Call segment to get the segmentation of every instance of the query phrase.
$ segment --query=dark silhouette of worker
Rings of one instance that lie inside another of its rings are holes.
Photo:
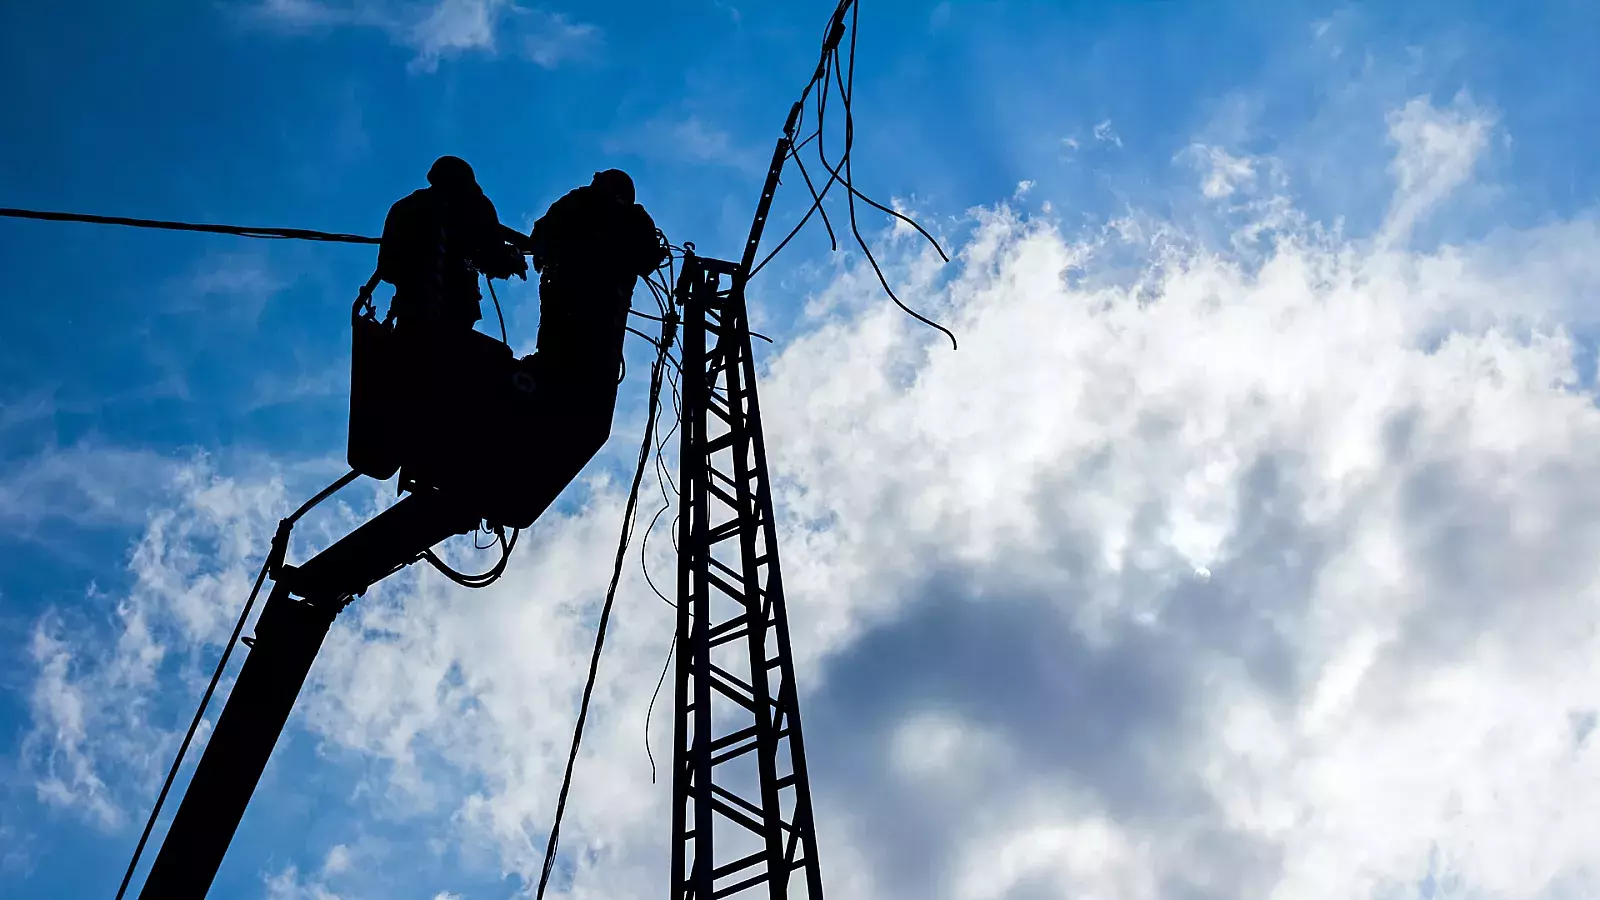
[[[633,180],[621,170],[610,169],[594,174],[591,184],[574,189],[558,199],[534,225],[525,243],[532,255],[534,269],[540,273],[540,316],[536,357],[542,377],[603,387],[607,380],[614,391],[620,369],[627,316],[637,279],[652,273],[667,256],[650,215],[636,202]]]
[[[527,265],[520,250],[506,242],[521,240],[521,235],[499,223],[495,207],[476,182],[474,172],[462,158],[443,155],[432,165],[427,176],[429,187],[415,191],[392,205],[385,222],[375,277],[396,286],[390,312],[400,330],[442,332],[469,331],[482,316],[477,273],[493,278],[526,277]]]

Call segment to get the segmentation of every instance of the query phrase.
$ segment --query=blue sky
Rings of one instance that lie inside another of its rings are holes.
[[[1416,309],[1430,367],[1479,352],[1495,363],[1405,376],[1404,384],[1530,383],[1528,400],[1495,412],[1566,448],[1583,441],[1586,417],[1554,437],[1545,357],[1534,333],[1577,336],[1558,356],[1592,383],[1595,258],[1600,14],[1580,0],[1439,3],[870,2],[863,5],[857,76],[857,181],[872,195],[904,201],[964,256],[937,273],[879,217],[867,220],[911,295],[977,334],[979,363],[938,363],[921,334],[889,319],[853,254],[832,254],[815,228],[764,273],[753,296],[759,328],[775,336],[772,428],[792,438],[793,508],[799,591],[839,588],[842,606],[812,614],[818,730],[841,737],[818,765],[867,805],[837,812],[838,830],[887,835],[900,810],[933,804],[905,834],[838,842],[844,893],[887,880],[917,897],[916,850],[950,840],[945,808],[854,763],[926,725],[994,742],[1069,741],[1052,728],[1028,735],[1028,714],[990,704],[997,683],[1061,669],[1125,692],[1177,729],[1176,680],[1139,646],[1112,659],[1075,617],[1070,666],[1040,647],[1001,672],[960,637],[1005,644],[1029,629],[1006,616],[966,618],[972,598],[1077,594],[982,555],[1032,546],[992,512],[1031,510],[1069,535],[1099,506],[1038,507],[1044,493],[1007,493],[1020,448],[988,440],[927,462],[945,481],[840,495],[847,450],[870,470],[914,455],[873,422],[966,433],[1005,400],[944,407],[915,399],[926,384],[987,384],[1062,426],[1034,435],[1051,459],[1072,460],[1091,415],[1061,400],[1093,366],[1039,373],[1031,394],[1004,368],[985,368],[983,335],[1030,330],[983,297],[1027,299],[1056,288],[1027,280],[1062,261],[1082,284],[1171,283],[1152,259],[1182,246],[1185,272],[1236,264],[1194,291],[1221,297],[1276,297],[1258,266],[1288,245],[1327,253],[1294,264],[1322,273],[1361,257],[1354,293],[1379,309]],[[183,597],[238,602],[204,579],[254,567],[258,548],[227,548],[282,512],[234,508],[253,498],[288,505],[331,476],[343,451],[350,301],[375,262],[370,248],[0,220],[0,236],[0,682],[0,894],[99,898],[114,890],[179,722],[218,648],[204,626],[183,623]],[[609,165],[633,172],[641,200],[672,239],[727,258],[739,251],[777,128],[815,62],[826,3],[518,4],[488,0],[264,0],[260,2],[11,4],[0,9],[0,206],[370,233],[444,152],[468,158],[505,221],[525,227],[563,192]],[[451,677],[492,699],[504,678],[466,668],[418,691],[440,698],[399,753],[388,728],[417,710],[340,668],[284,742],[218,883],[218,896],[513,896],[531,868],[510,832],[541,848],[539,790],[448,744]],[[907,541],[946,561],[943,582],[891,573],[893,552],[849,569],[840,548],[886,521],[851,499],[872,495],[895,509],[942,509],[945,483],[991,499],[938,539],[906,525]],[[1144,821],[1113,760],[1124,721],[1089,702],[1042,690],[1035,702],[1101,725],[1095,747],[1062,749],[1040,779],[1108,799],[1095,816]],[[614,483],[577,485],[531,554],[578,546],[602,560]],[[49,644],[71,657],[62,682],[84,692],[91,750],[61,750],[60,708],[46,716]],[[153,683],[117,678],[132,615],[146,604],[165,652]],[[1484,896],[1558,896],[1594,859],[1574,850],[1524,894],[1465,862],[1462,877]],[[1542,551],[1581,556],[1586,538],[1530,544],[1500,585],[1513,596],[1539,594]],[[617,434],[597,473],[630,453],[646,361],[635,346]],[[1396,535],[1470,524],[1472,508],[1419,489],[1433,515],[1397,516]],[[532,347],[536,291],[519,282],[501,290],[514,345]],[[1478,431],[1433,472],[1483,472],[1504,448]],[[1205,509],[1234,548],[1259,524],[1240,499]],[[461,612],[438,586],[408,586],[386,600],[399,610]],[[580,595],[601,572],[556,573],[530,560],[525,583]],[[1203,326],[1207,373],[1233,371],[1232,325]],[[94,773],[60,797],[40,789],[49,769],[77,759]],[[1245,553],[1232,563],[1259,592],[1275,577],[1311,584]],[[1344,379],[1328,373],[1284,405],[1281,426]],[[1188,358],[1153,335],[1105,359]],[[1207,472],[1246,451],[1209,446],[1170,470]],[[1166,439],[1142,426],[1103,445],[1136,456]],[[1054,896],[1038,873],[975,897]],[[1112,886],[1126,897],[1148,888],[1065,868],[1060,884]],[[1297,645],[1286,668],[1309,673],[1341,654]],[[1153,587],[1124,572],[1101,587],[1122,600]],[[647,834],[631,807],[592,829]],[[1534,518],[1592,513],[1583,500],[1553,499]],[[1434,859],[1423,852],[1407,891],[1429,896]],[[1255,223],[1284,239],[1269,252],[1237,239]],[[800,185],[789,179],[772,228],[793,221]],[[1469,855],[1446,826],[1414,840]],[[371,622],[351,631],[351,659],[369,659]],[[561,652],[582,646],[582,622],[561,620]],[[1142,398],[1182,381],[1126,376]],[[1560,597],[1591,604],[1591,582],[1576,576]],[[1134,231],[1129,258],[1093,241]],[[1150,539],[1185,560],[1197,538]],[[340,687],[368,691],[355,714],[334,696]],[[1540,471],[1586,472],[1587,460],[1562,457]],[[658,848],[647,847],[620,869],[647,871]],[[641,625],[640,659],[665,651]],[[1254,434],[1251,418],[1229,418],[1225,435]],[[95,812],[93,780],[121,816]],[[1227,488],[1253,498],[1255,468]],[[1307,531],[1305,557],[1337,540]]]

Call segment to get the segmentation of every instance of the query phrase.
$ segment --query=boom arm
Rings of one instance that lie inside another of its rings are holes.
[[[140,894],[141,900],[201,900],[207,893],[331,623],[346,602],[392,572],[420,559],[422,552],[450,536],[473,530],[479,519],[434,491],[410,495],[297,568],[284,565],[273,573],[274,587],[261,614],[250,652],[225,705]]]

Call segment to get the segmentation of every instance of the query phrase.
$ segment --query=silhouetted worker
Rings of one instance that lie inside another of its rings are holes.
[[[636,200],[633,180],[621,170],[611,169],[594,174],[591,184],[574,189],[556,201],[534,225],[526,243],[533,256],[533,266],[540,274],[540,319],[536,354],[543,376],[601,386],[606,378],[614,390],[621,363],[623,338],[636,280],[653,272],[664,260],[667,252],[660,243],[653,220]]]
[[[441,156],[426,175],[430,186],[416,191],[392,205],[385,222],[375,277],[396,286],[391,312],[397,319],[397,327],[407,331],[422,327],[445,332],[470,329],[482,317],[477,273],[493,278],[526,277],[527,265],[520,251],[509,245],[506,240],[520,241],[521,235],[500,224],[494,206],[477,184],[472,168],[459,157]]]

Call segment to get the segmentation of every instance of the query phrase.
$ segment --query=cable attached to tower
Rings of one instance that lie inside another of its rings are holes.
[[[915,319],[938,330],[951,340],[953,349],[959,347],[955,336],[949,329],[905,304],[895,293],[860,230],[855,204],[857,200],[912,227],[931,244],[945,263],[950,258],[936,238],[912,218],[869,197],[855,186],[853,172],[854,122],[852,102],[859,13],[859,0],[840,0],[825,34],[821,60],[791,113],[795,130],[804,122],[808,101],[815,106],[816,126],[805,138],[794,143],[792,130],[786,158],[795,160],[812,198],[812,204],[776,247],[751,269],[747,279],[758,273],[799,234],[814,213],[821,217],[833,250],[838,250],[837,238],[823,203],[836,183],[845,190],[851,233],[884,290],[897,307]],[[836,90],[844,113],[843,147],[837,162],[829,162],[824,144],[827,101]],[[800,151],[814,142],[818,161],[830,176],[819,191],[805,167]],[[849,34],[848,56],[841,61],[839,46],[846,30]],[[851,17],[848,30],[843,22],[847,11]]]

